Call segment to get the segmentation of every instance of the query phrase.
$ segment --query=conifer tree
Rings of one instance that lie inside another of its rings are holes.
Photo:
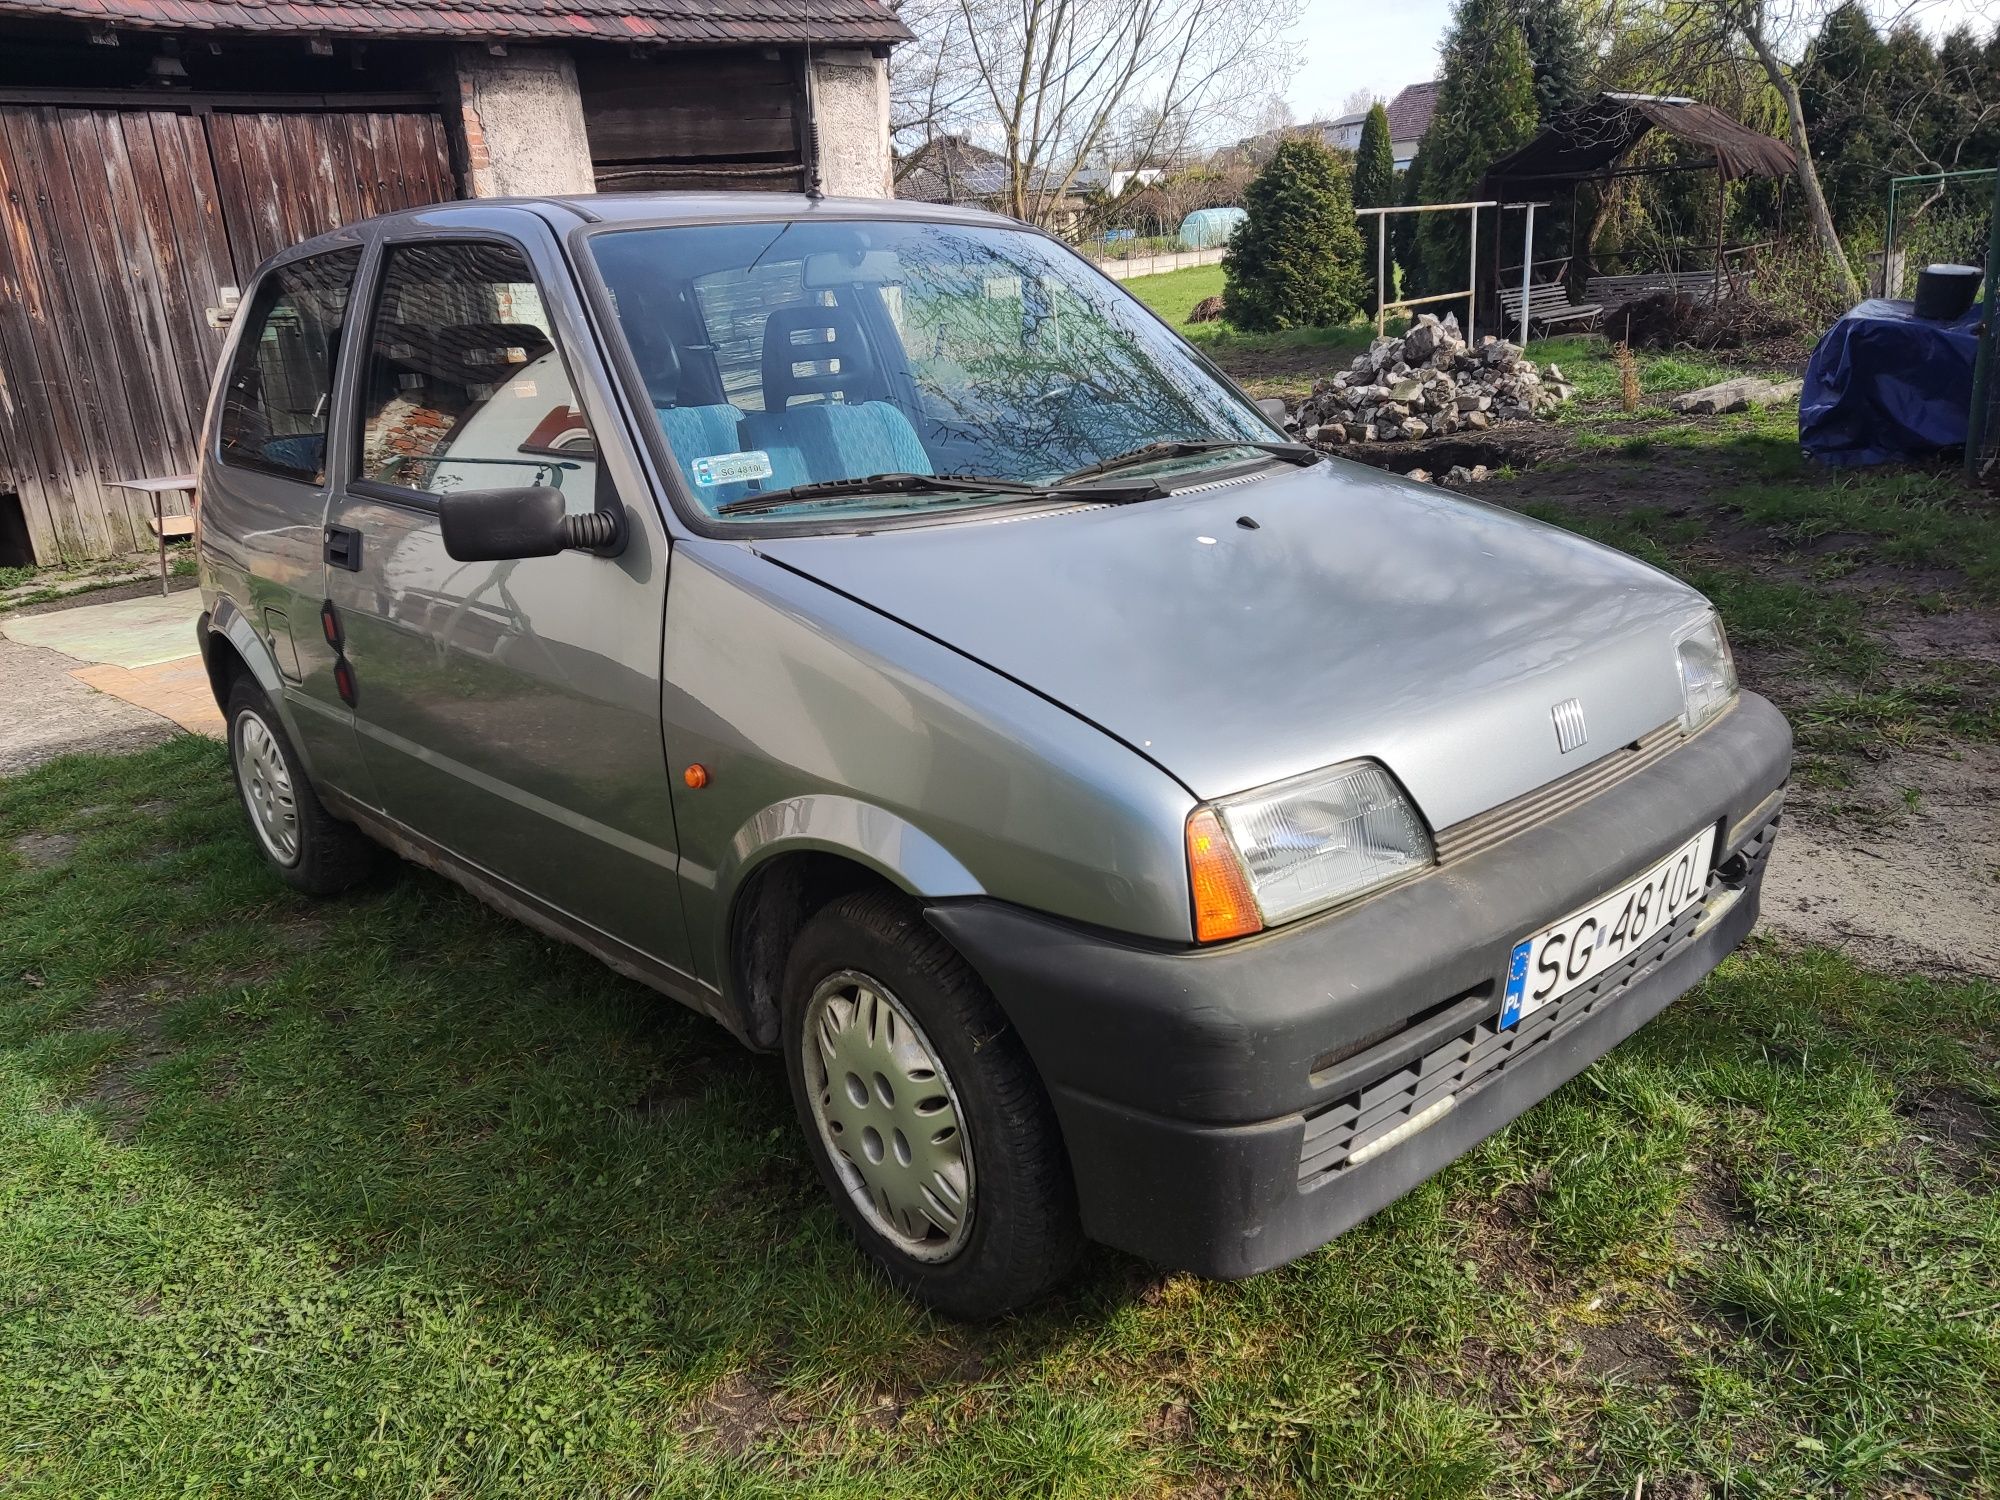
[[[1353,211],[1351,169],[1344,153],[1336,154],[1315,138],[1295,138],[1284,141],[1245,192],[1246,218],[1232,236],[1224,262],[1224,317],[1238,328],[1259,331],[1343,323],[1355,315],[1362,293],[1362,244]]]
[[[1460,0],[1442,50],[1443,68],[1433,120],[1420,146],[1424,164],[1421,201],[1437,203],[1470,199],[1489,165],[1531,139],[1538,128],[1533,64],[1511,0]],[[1415,238],[1413,278],[1424,293],[1435,295],[1469,284],[1470,214],[1440,212],[1420,216]],[[1491,211],[1481,216],[1481,240],[1494,231]]]
[[[1385,108],[1378,99],[1369,110],[1361,131],[1354,172],[1353,193],[1355,208],[1391,206],[1397,202],[1397,184],[1389,125]],[[1365,298],[1364,310],[1373,308],[1377,291],[1376,280],[1378,265],[1378,223],[1372,218],[1361,221]],[[1389,269],[1391,287],[1394,283],[1392,260]]]

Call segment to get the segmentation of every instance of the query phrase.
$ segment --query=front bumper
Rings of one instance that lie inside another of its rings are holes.
[[[1401,1195],[1581,1071],[1708,973],[1751,930],[1790,762],[1790,730],[1768,702],[1748,694],[1721,720],[1640,771],[1485,850],[1342,910],[1209,950],[1150,946],[992,902],[938,903],[928,915],[989,983],[1041,1070],[1065,1134],[1087,1234],[1164,1264],[1222,1278],[1255,1274],[1314,1249]],[[1496,1027],[1506,962],[1514,944],[1632,877],[1707,822],[1722,830],[1705,896],[1668,931],[1597,980],[1503,1032]]]

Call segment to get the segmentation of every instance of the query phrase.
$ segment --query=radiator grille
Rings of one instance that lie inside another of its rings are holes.
[[[1660,760],[1683,741],[1680,725],[1674,721],[1653,730],[1639,740],[1520,797],[1439,831],[1435,841],[1438,864],[1447,865],[1474,856],[1525,830],[1574,807]]]
[[[1745,885],[1762,865],[1774,840],[1778,821],[1774,816],[1733,856],[1712,872],[1702,900],[1630,957],[1582,987],[1526,1016],[1512,1030],[1500,1030],[1496,1014],[1446,1037],[1421,1058],[1379,1076],[1353,1092],[1307,1115],[1298,1175],[1301,1186],[1313,1186],[1337,1176],[1351,1166],[1355,1155],[1454,1095],[1458,1100],[1490,1081],[1532,1049],[1614,1002],[1637,979],[1689,941],[1717,896]]]

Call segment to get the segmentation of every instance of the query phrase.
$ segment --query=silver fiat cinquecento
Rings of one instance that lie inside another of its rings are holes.
[[[367,222],[300,245],[263,266],[237,313],[212,402],[200,471],[201,642],[253,834],[279,877],[315,893],[352,884],[386,846],[783,1055],[807,1141],[840,1215],[894,1281],[947,1313],[984,1316],[1043,1293],[1090,1237],[1199,1274],[1235,1278],[1288,1262],[1388,1203],[1574,1075],[1712,969],[1752,926],[1791,756],[1784,720],[1738,684],[1716,612],[1686,585],[1580,537],[1303,447],[1125,292],[1040,232],[981,212],[773,195],[641,195],[446,205]]]

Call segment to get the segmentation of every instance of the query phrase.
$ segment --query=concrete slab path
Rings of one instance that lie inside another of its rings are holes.
[[[64,753],[129,751],[166,737],[177,728],[221,737],[223,729],[194,641],[194,622],[202,607],[199,590],[185,590],[166,597],[154,595],[0,620],[0,774],[15,773]]]
[[[137,669],[196,655],[194,628],[202,607],[201,592],[191,589],[168,595],[89,605],[6,620],[0,632],[23,644],[43,646],[87,662]]]

